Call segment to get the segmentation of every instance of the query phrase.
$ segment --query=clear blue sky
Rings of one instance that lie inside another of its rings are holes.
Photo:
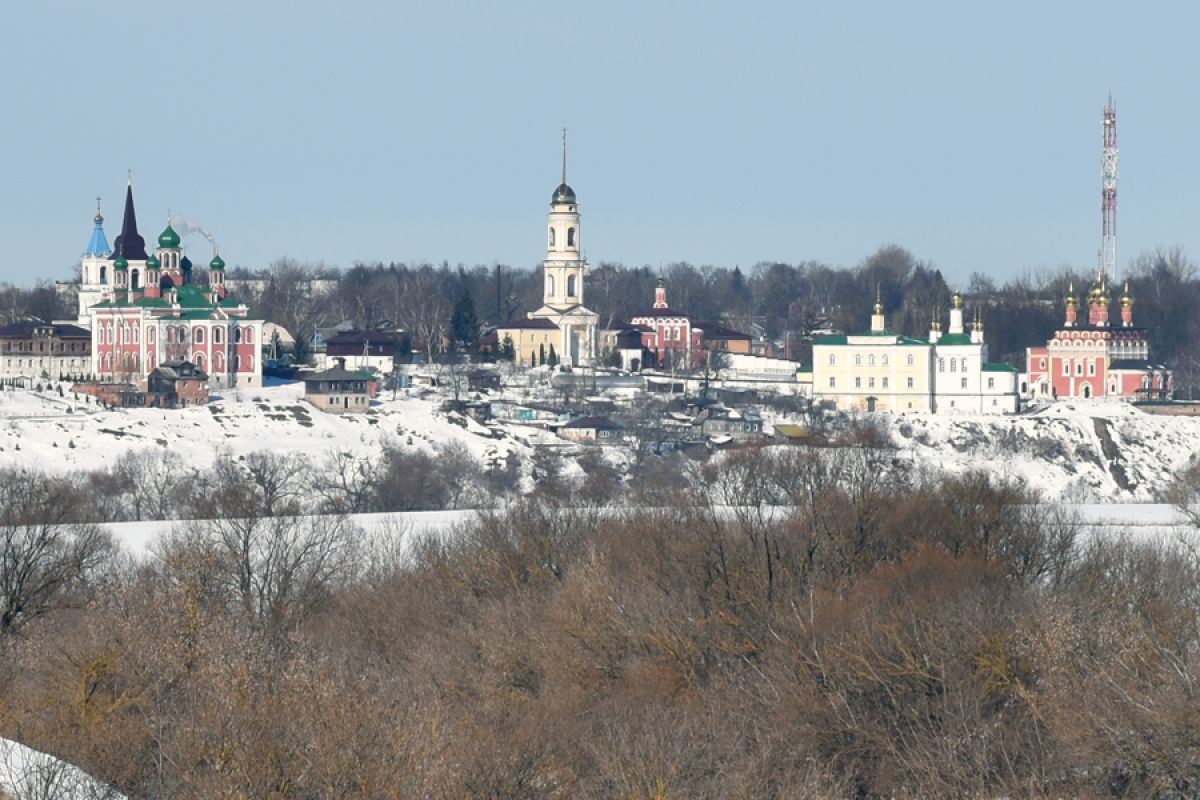
[[[1198,6],[1193,3],[838,3],[224,2],[46,2],[9,4],[0,15],[6,41],[0,59],[6,79],[3,145],[0,282],[65,277],[88,241],[94,196],[103,195],[109,240],[117,233],[126,169],[133,167],[141,230],[151,240],[171,207],[213,230],[230,265],[262,267],[281,255],[347,267],[357,260],[422,260],[533,266],[543,254],[545,212],[558,177],[560,127],[570,128],[570,181],[579,194],[588,257],[634,265],[681,261],[720,265],[815,259],[850,266],[886,242],[902,244],[955,279],[980,270],[1003,280],[1030,267],[1094,264],[1099,242],[1100,115],[1109,90],[1117,100],[1121,153],[1119,256],[1122,263],[1142,248],[1180,243],[1197,256],[1200,165],[1195,156]],[[208,246],[191,236],[192,253],[207,260]]]

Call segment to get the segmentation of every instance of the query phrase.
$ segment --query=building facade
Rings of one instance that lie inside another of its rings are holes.
[[[103,218],[98,215],[90,247],[81,264],[80,313],[91,329],[91,372],[102,381],[142,382],[162,362],[186,360],[208,375],[210,386],[223,388],[254,387],[262,385],[262,320],[251,317],[247,306],[227,296],[224,285],[225,262],[216,251],[208,267],[208,286],[200,286],[192,281],[192,264],[182,249],[179,236],[169,224],[159,237],[153,254],[147,254],[144,239],[138,234],[131,184],[127,187],[122,231],[109,254],[104,256]]]
[[[870,330],[859,334],[820,337],[813,343],[812,395],[815,400],[831,404],[840,410],[969,414],[1011,414],[1020,410],[1016,370],[1006,365],[989,363],[980,319],[969,334],[964,330],[962,297],[954,295],[949,328],[944,335],[935,321],[927,340],[905,337],[887,329],[881,302],[877,299]]]
[[[87,377],[91,371],[91,332],[77,325],[57,323],[24,322],[0,326],[0,377],[57,380]]]
[[[1147,332],[1133,324],[1133,300],[1126,282],[1120,301],[1120,324],[1111,324],[1109,309],[1111,298],[1104,274],[1100,273],[1088,296],[1088,315],[1086,323],[1079,319],[1079,303],[1072,284],[1065,299],[1064,323],[1044,346],[1028,348],[1023,383],[1026,396],[1034,400],[1112,398],[1129,401],[1169,398],[1171,387],[1171,371],[1164,366],[1151,361]]]

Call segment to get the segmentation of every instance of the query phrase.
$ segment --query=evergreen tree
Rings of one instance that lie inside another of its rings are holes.
[[[544,344],[539,344],[538,361],[539,366],[546,364],[546,357],[545,348]]]
[[[472,352],[477,347],[479,336],[479,325],[475,309],[474,300],[464,286],[460,292],[453,309],[451,321],[451,332],[456,344]]]
[[[553,367],[558,365],[558,358],[553,344],[551,344],[549,350],[547,362]]]
[[[497,356],[499,360],[510,361],[514,360],[515,356],[515,347],[510,335],[506,333],[498,349]]]

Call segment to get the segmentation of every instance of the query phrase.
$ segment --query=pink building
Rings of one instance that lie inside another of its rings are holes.
[[[251,318],[247,306],[227,296],[224,285],[225,263],[215,251],[209,266],[208,286],[200,286],[192,281],[192,265],[181,247],[180,238],[169,224],[159,237],[154,254],[147,254],[143,238],[138,234],[131,184],[127,189],[122,230],[107,258],[92,253],[85,257],[83,284],[95,279],[96,286],[84,286],[100,299],[87,307],[92,335],[92,372],[101,380],[142,382],[158,365],[170,361],[189,361],[208,376],[211,387],[253,387],[262,385],[261,356],[262,320]]]
[[[1102,272],[1088,296],[1088,316],[1085,324],[1078,319],[1078,301],[1072,286],[1066,298],[1065,321],[1044,347],[1027,348],[1025,394],[1035,399],[1108,397],[1129,400],[1164,399],[1169,396],[1171,373],[1166,367],[1151,363],[1146,331],[1133,325],[1133,302],[1127,283],[1120,299],[1120,321],[1110,320],[1110,295],[1105,276]]]

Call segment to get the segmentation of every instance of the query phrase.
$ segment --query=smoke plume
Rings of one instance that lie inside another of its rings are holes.
[[[180,236],[182,238],[194,233],[202,235],[211,245],[213,249],[214,255],[218,252],[218,244],[211,232],[203,225],[190,221],[179,212],[172,210],[169,213],[169,220],[171,225]]]

